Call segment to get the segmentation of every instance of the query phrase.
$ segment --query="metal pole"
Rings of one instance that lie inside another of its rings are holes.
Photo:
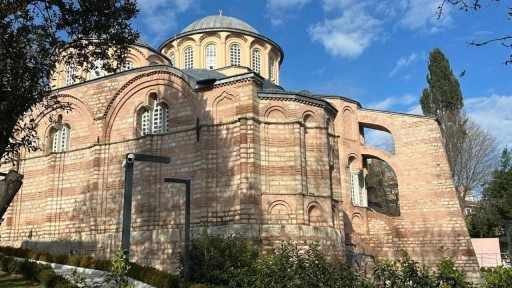
[[[131,218],[132,195],[133,181],[133,161],[125,161],[125,174],[124,197],[123,213],[122,234],[122,240],[121,249],[125,252],[126,258],[126,262],[129,262],[130,242]]]
[[[190,212],[191,192],[190,183],[191,183],[189,179],[169,178],[164,178],[164,182],[186,184],[185,207],[185,215],[184,248],[184,279],[185,283],[188,283],[190,279],[190,218],[191,210]]]

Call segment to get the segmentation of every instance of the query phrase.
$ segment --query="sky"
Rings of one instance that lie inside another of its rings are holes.
[[[439,20],[437,14],[438,0],[138,0],[140,12],[133,25],[141,32],[141,37],[154,48],[158,48],[165,40],[179,33],[189,24],[206,16],[222,14],[240,19],[253,27],[261,34],[273,40],[284,50],[284,60],[281,66],[280,85],[287,91],[308,90],[315,94],[330,94],[343,96],[357,101],[365,108],[421,115],[419,103],[423,88],[427,88],[428,54],[434,48],[439,48],[449,60],[454,74],[458,76],[464,74],[459,80],[464,100],[464,108],[467,115],[496,137],[499,146],[512,148],[512,64],[504,65],[512,51],[495,42],[479,48],[467,44],[472,41],[483,41],[511,34],[512,21],[507,18],[508,1],[480,1],[484,4],[479,11],[462,11],[447,3]],[[388,140],[382,133],[369,133],[366,140],[378,147]]]

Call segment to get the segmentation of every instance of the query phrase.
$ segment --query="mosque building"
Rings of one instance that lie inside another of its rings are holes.
[[[127,152],[170,157],[171,163],[135,162],[134,167],[130,260],[164,269],[174,269],[184,241],[185,189],[183,185],[163,181],[171,177],[191,180],[191,232],[193,238],[206,229],[212,233],[228,234],[241,233],[262,247],[270,247],[283,240],[291,240],[305,246],[317,240],[328,255],[341,256],[357,254],[383,258],[396,258],[404,249],[419,263],[433,265],[440,257],[438,247],[448,248],[444,256],[453,256],[458,266],[470,273],[478,274],[478,266],[454,187],[436,118],[367,109],[354,100],[336,95],[320,95],[307,91],[288,91],[280,85],[280,68],[286,55],[279,45],[243,21],[223,14],[199,19],[165,41],[156,50],[141,40],[131,47],[122,71],[112,74],[104,73],[99,60],[94,71],[87,72],[71,67],[61,66],[56,76],[54,94],[73,105],[73,111],[58,115],[58,124],[41,123],[38,131],[42,150],[25,154],[20,161],[19,170],[24,176],[24,184],[5,215],[0,230],[0,245],[12,245],[64,253],[72,249],[99,257],[111,257],[121,243],[124,183],[123,161]],[[366,179],[372,163],[383,163],[394,187],[380,196]],[[392,152],[365,144],[365,128],[391,133],[394,146]],[[392,212],[382,208],[386,199],[394,201]],[[79,82],[73,76],[78,74],[86,80]]]

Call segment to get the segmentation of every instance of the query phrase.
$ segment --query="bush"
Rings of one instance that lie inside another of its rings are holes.
[[[91,268],[95,265],[93,265],[94,259],[92,256],[88,255],[86,256],[81,256],[79,264],[80,267],[87,268]]]
[[[487,268],[483,273],[484,278],[486,283],[484,287],[493,288],[505,288],[512,287],[512,267],[498,266],[494,268]]]
[[[39,271],[39,267],[37,263],[32,261],[26,260],[21,263],[21,268],[20,266],[21,273],[25,279],[33,281],[37,281],[37,275]]]
[[[226,237],[211,235],[204,231],[199,237],[192,240],[190,247],[190,282],[205,283],[218,286],[242,286],[247,283],[251,268],[258,256],[259,252],[244,236],[231,235]],[[183,255],[180,256],[181,273],[183,274],[184,262]]]
[[[11,274],[21,274],[21,263],[23,262],[19,261],[15,260],[16,259],[11,259],[8,264],[6,273],[7,272]]]
[[[93,269],[107,271],[109,270],[111,265],[111,261],[109,260],[99,259],[97,259],[93,261]]]

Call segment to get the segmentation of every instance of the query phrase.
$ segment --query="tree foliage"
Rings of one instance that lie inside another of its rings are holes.
[[[446,153],[449,166],[453,174],[455,170],[455,166],[462,150],[464,140],[466,136],[466,127],[467,117],[462,113],[463,99],[459,83],[452,71],[448,60],[439,48],[434,48],[430,53],[428,67],[429,73],[427,76],[428,88],[424,88],[420,102],[424,115],[438,118],[441,126],[444,146]]]
[[[476,122],[469,120],[466,127],[467,131],[462,144],[461,151],[454,168],[454,183],[458,190],[458,195],[462,210],[464,210],[466,203],[466,197],[477,189],[483,186],[491,177],[497,161],[499,157],[497,147],[496,138],[487,131],[479,126]]]
[[[32,150],[38,149],[36,131],[39,121],[53,111],[71,109],[70,104],[61,102],[55,95],[50,95],[52,78],[59,63],[87,70],[95,69],[94,59],[106,60],[102,68],[111,73],[122,66],[128,49],[128,45],[134,43],[138,37],[138,33],[131,28],[131,20],[137,15],[136,0],[6,0],[0,2],[0,75],[0,157],[16,156],[23,147]]]
[[[492,178],[484,187],[482,194],[482,198],[479,202],[474,212],[469,219],[469,231],[472,237],[493,237],[503,235],[507,222],[512,221],[512,151],[505,147],[502,153],[500,162],[497,169],[492,173]]]
[[[482,7],[482,0],[443,0],[438,7],[438,19],[442,16],[445,5],[448,4],[454,5],[463,11],[479,11]],[[468,43],[470,45],[477,46],[477,47],[486,45],[495,42],[499,43],[504,47],[509,49],[512,48],[512,33],[504,35],[478,42],[474,40]],[[512,19],[512,7],[508,6],[506,12],[509,20]],[[506,64],[512,64],[512,52],[508,59],[503,62]],[[497,5],[501,0],[489,0],[484,2],[487,4],[493,2]]]

